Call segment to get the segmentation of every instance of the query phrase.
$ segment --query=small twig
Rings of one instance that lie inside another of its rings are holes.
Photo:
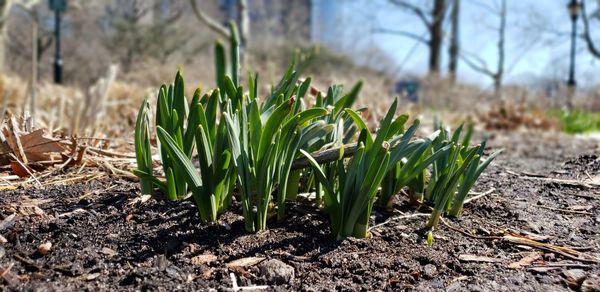
[[[520,176],[520,178],[531,180],[536,180],[559,184],[572,186],[586,188],[588,189],[593,188],[600,188],[600,183],[592,182],[585,182],[577,180],[572,180],[553,178],[546,177],[528,176]]]
[[[465,204],[469,203],[470,202],[478,199],[490,194],[496,190],[495,188],[494,188],[489,189],[489,190],[482,193],[476,195],[465,200],[464,203]],[[475,193],[470,193],[473,194],[477,194]]]
[[[87,212],[88,211],[82,208],[78,208],[72,211],[60,214],[57,216],[58,218],[67,217],[73,214],[85,212]]]
[[[600,199],[600,192],[595,192],[596,195],[588,195],[576,193],[571,195],[578,197],[590,199]]]
[[[0,277],[4,277],[9,271],[10,273],[10,271],[14,265],[14,263],[12,262],[7,266],[9,267],[4,268],[2,272],[0,273]]]
[[[524,237],[519,237],[510,235],[506,235],[501,238],[506,242],[534,247],[543,250],[555,253],[569,259],[583,262],[596,263],[600,263],[600,259],[585,254],[570,248],[563,247],[545,243],[541,243]],[[587,257],[588,258],[580,258],[579,255]]]
[[[232,282],[232,291],[238,291],[251,290],[249,291],[256,290],[264,290],[269,288],[270,287],[265,285],[261,286],[238,286],[237,281],[237,280],[234,273],[230,273],[230,278]]]
[[[431,215],[432,214],[424,213],[413,213],[415,214],[404,215],[392,217],[383,222],[373,226],[368,229],[370,231],[374,229],[385,225],[392,222],[404,219],[412,218],[417,217],[426,217]]]
[[[474,235],[455,227],[451,225],[442,217],[440,221],[449,229],[462,234],[468,237],[476,239],[495,240],[500,240],[503,238],[499,236],[484,236]]]
[[[593,215],[593,214],[589,212],[572,210],[556,208],[542,205],[536,205],[536,207],[542,208],[550,210],[555,211],[566,213],[576,214],[587,215]]]
[[[582,262],[595,263],[600,263],[600,259],[594,257],[580,252],[574,249],[535,241],[525,237],[521,237],[513,235],[506,235],[501,237],[497,236],[481,236],[473,235],[450,225],[447,221],[442,218],[441,221],[445,226],[452,230],[472,238],[478,239],[495,240],[501,240],[505,242],[519,245],[523,245],[532,247],[557,254],[569,259]],[[582,258],[578,256],[584,256],[587,258]]]
[[[102,156],[114,157],[123,158],[136,158],[136,156],[131,154],[125,154],[113,152],[98,148],[88,146],[87,150],[95,153]]]
[[[542,268],[546,267],[551,268],[561,268],[565,267],[574,268],[590,268],[593,266],[584,264],[566,263],[547,263],[549,264],[539,265],[534,265],[529,268]]]
[[[105,161],[102,161],[101,164],[110,171],[113,175],[117,175],[121,177],[124,177],[132,179],[139,179],[139,178],[131,173],[131,172],[120,169],[113,166],[109,163]]]

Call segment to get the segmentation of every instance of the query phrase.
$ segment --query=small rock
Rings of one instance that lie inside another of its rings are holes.
[[[78,263],[73,263],[75,264],[72,264],[68,272],[71,276],[75,276],[82,275],[84,272],[85,271],[82,265]]]
[[[589,277],[583,281],[580,288],[582,292],[599,292],[600,290],[600,276],[597,275]]]
[[[109,256],[113,256],[117,254],[117,252],[115,250],[105,247],[103,248],[102,248],[100,252],[105,255]]]
[[[45,255],[49,252],[52,247],[52,243],[51,242],[47,242],[38,246],[38,251],[41,255]]]
[[[446,287],[446,292],[450,292],[459,291],[463,288],[461,283],[457,281],[458,282],[455,282]]]
[[[431,288],[438,290],[444,288],[444,284],[443,281],[439,280],[432,280],[429,284]]]
[[[5,249],[2,247],[0,247],[0,259],[3,258],[6,253]]]
[[[423,274],[426,278],[431,279],[435,277],[437,273],[437,268],[435,265],[431,264],[427,264],[424,268]]]
[[[165,270],[169,264],[169,263],[165,255],[161,255],[157,256],[154,262],[154,267],[159,271],[165,271]]]
[[[530,229],[536,233],[541,233],[540,226],[539,224],[531,221],[528,221],[527,224]]]
[[[97,278],[102,274],[98,273],[90,273],[92,274],[88,274],[85,276],[85,280],[90,281],[91,281]]]
[[[7,243],[8,242],[6,238],[1,235],[0,236],[0,243]]]
[[[170,266],[166,268],[165,271],[168,276],[174,279],[181,279],[181,275],[180,271],[177,267],[173,266]]]
[[[295,271],[293,267],[279,260],[275,259],[271,259],[263,262],[259,266],[260,272],[268,281],[272,281],[277,284],[289,283],[293,280],[295,275]]]
[[[585,271],[584,271],[580,269],[570,269],[572,270],[567,270],[563,272],[564,277],[565,275],[565,280],[568,286],[573,289],[577,290],[585,279],[587,275],[586,275]]]

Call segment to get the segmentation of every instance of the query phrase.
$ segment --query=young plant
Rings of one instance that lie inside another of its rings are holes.
[[[302,150],[302,154],[308,158],[316,177],[324,187],[324,200],[325,210],[329,215],[333,232],[338,240],[350,236],[361,238],[368,237],[368,224],[377,191],[390,164],[390,144],[386,141],[398,134],[400,130],[392,120],[397,106],[397,99],[390,108],[380,127],[374,140],[366,125],[357,113],[348,108],[344,110],[354,120],[360,130],[358,149],[353,157],[349,159],[347,165],[342,158],[335,163],[336,168],[335,177],[327,177],[322,169],[310,154]]]
[[[157,126],[157,136],[176,168],[180,170],[182,180],[188,184],[201,218],[202,222],[215,222],[219,213],[228,208],[231,203],[231,196],[235,182],[235,178],[231,160],[231,153],[228,147],[228,138],[225,122],[217,123],[216,118],[217,109],[219,104],[219,90],[214,90],[211,95],[205,94],[201,99],[199,88],[195,93],[190,108],[190,125],[197,125],[194,135],[183,137],[196,142],[200,172],[195,169],[190,158],[177,143],[176,138],[161,126]]]
[[[285,101],[281,95],[280,101],[267,108],[261,114],[257,99],[249,100],[243,96],[240,107],[234,110],[231,104],[227,105],[228,111],[223,114],[227,125],[233,160],[238,177],[245,227],[247,231],[252,232],[265,230],[269,207],[276,182],[280,184],[280,190],[284,195],[286,182],[287,177],[285,173],[289,171],[302,137],[300,126],[319,116],[324,115],[327,111],[317,108],[308,110],[292,115],[292,108],[296,101],[293,97]]]
[[[460,217],[463,207],[465,201],[471,189],[479,177],[483,172],[490,164],[503,150],[499,150],[493,153],[486,159],[482,161],[481,158],[486,145],[485,139],[481,144],[474,159],[466,170],[461,179],[459,188],[458,192],[454,198],[451,208],[448,214],[453,217]]]
[[[133,171],[140,177],[141,191],[143,195],[154,195],[154,180],[158,180],[153,175],[153,164],[150,140],[150,129],[148,112],[149,110],[149,104],[146,98],[142,104],[138,113],[136,122],[134,144],[135,142],[136,159],[138,167]]]
[[[472,147],[468,146],[472,136],[473,128],[470,124],[461,140],[461,136],[464,126],[462,125],[452,133],[437,121],[433,123],[440,134],[435,140],[433,147],[434,150],[451,146],[451,150],[440,156],[433,162],[431,176],[425,192],[425,199],[434,204],[434,209],[427,226],[431,228],[438,225],[441,215],[449,211],[455,216],[459,216],[466,198],[470,190],[479,176],[491,162],[501,152],[497,152],[481,163],[481,156],[485,147],[485,140],[479,145]]]
[[[179,70],[176,75],[174,84],[168,86],[164,85],[160,88],[157,101],[156,118],[156,126],[162,128],[172,135],[176,144],[190,160],[191,158],[194,145],[193,136],[196,130],[197,122],[189,120],[187,100],[184,94],[184,82],[182,74]],[[177,178],[182,177],[181,169],[175,166],[174,161],[175,157],[169,156],[168,152],[160,140],[158,146],[163,169],[166,177],[167,194],[168,200],[176,200],[186,196],[188,190],[185,180]]]
[[[150,143],[149,106],[148,102],[144,101],[139,111],[136,123],[135,138],[136,155],[138,167],[132,172],[141,179],[142,193],[151,194],[155,185],[171,200],[176,200],[184,197],[187,193],[187,186],[185,180],[176,179],[182,175],[179,168],[174,167],[174,158],[169,156],[167,150],[159,143],[159,153],[166,181],[159,180],[153,173]],[[174,84],[167,86],[162,84],[158,94],[156,112],[156,125],[161,127],[173,135],[176,145],[191,159],[194,143],[193,138],[197,123],[192,117],[188,116],[188,109],[187,100],[184,94],[184,82],[182,74],[179,70],[176,75]]]
[[[315,107],[322,107],[330,109],[329,114],[318,119],[325,122],[332,128],[331,132],[323,137],[322,143],[315,144],[308,148],[302,148],[308,152],[335,148],[339,148],[341,152],[339,156],[343,157],[344,145],[354,141],[357,128],[353,123],[352,119],[347,117],[346,109],[351,108],[355,102],[362,87],[362,82],[357,82],[348,93],[344,94],[342,85],[334,85],[329,87],[325,97],[319,92],[316,97]],[[306,171],[308,179],[306,184],[307,190],[314,184],[317,204],[321,204],[324,190],[318,180],[316,180],[310,169]],[[326,163],[321,166],[324,173],[329,177],[335,176],[336,167],[334,163]],[[365,109],[359,109],[360,112]]]
[[[437,227],[441,216],[447,209],[457,189],[460,178],[471,163],[480,156],[476,155],[479,146],[474,147],[465,151],[466,157],[461,157],[461,153],[464,147],[454,144],[450,144],[452,147],[442,159],[448,163],[443,167],[435,179],[432,178],[428,186],[428,197],[432,199],[434,203],[434,208],[427,224],[429,228]]]
[[[393,197],[398,193],[406,186],[410,184],[415,188],[419,186],[419,182],[424,181],[426,168],[445,152],[450,147],[439,149],[432,153],[430,151],[432,143],[439,133],[438,130],[425,139],[411,140],[419,125],[419,121],[417,119],[410,128],[402,135],[395,140],[399,141],[392,147],[392,160],[397,162],[390,165],[382,184],[382,188],[379,198],[379,203],[380,207],[391,209],[393,202]],[[419,203],[422,199],[422,191],[412,192],[411,201]],[[405,117],[404,122],[409,117]],[[404,123],[401,125],[397,125],[403,127]]]

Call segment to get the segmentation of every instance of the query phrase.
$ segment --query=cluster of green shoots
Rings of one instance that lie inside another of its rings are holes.
[[[286,202],[295,200],[299,193],[314,192],[317,204],[329,215],[332,231],[337,238],[369,236],[368,226],[374,204],[389,208],[395,195],[407,187],[414,202],[432,202],[434,210],[428,225],[434,228],[443,212],[459,217],[465,199],[476,180],[498,153],[481,162],[485,144],[469,147],[471,127],[459,143],[462,126],[452,136],[439,125],[436,132],[425,138],[416,138],[415,133],[420,124],[417,119],[408,127],[408,115],[394,116],[399,102],[394,101],[375,134],[371,133],[360,113],[363,109],[352,109],[361,87],[360,82],[345,94],[341,86],[331,86],[326,93],[316,92],[313,104],[308,104],[308,95],[311,90],[311,79],[298,79],[309,58],[295,58],[286,73],[264,98],[259,98],[258,74],[248,73],[247,87],[241,85],[237,28],[231,24],[229,59],[221,43],[215,44],[216,89],[206,93],[196,90],[188,104],[182,74],[178,71],[174,83],[159,89],[155,115],[155,128],[150,121],[150,104],[144,101],[138,114],[135,135],[135,144],[138,167],[132,172],[140,178],[142,193],[156,196],[160,194],[173,201],[184,200],[191,194],[202,222],[206,224],[217,221],[219,214],[230,208],[234,199],[241,206],[246,231],[253,232],[266,230],[268,218],[276,216],[278,220],[285,220]],[[154,132],[163,172],[154,168],[151,141]],[[333,157],[315,155],[333,151]]]

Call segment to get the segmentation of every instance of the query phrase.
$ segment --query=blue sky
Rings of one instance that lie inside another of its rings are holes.
[[[316,7],[316,24],[313,33],[316,38],[331,44],[337,49],[361,56],[366,55],[359,49],[371,46],[377,46],[393,59],[392,69],[401,74],[424,74],[427,69],[428,51],[427,47],[409,38],[393,35],[371,33],[376,28],[386,28],[412,32],[418,35],[427,36],[425,28],[417,17],[400,9],[384,0],[314,0]],[[539,78],[545,78],[566,80],[569,61],[570,39],[568,35],[571,25],[566,8],[567,0],[507,0],[506,71],[505,83],[530,83]],[[495,69],[497,61],[497,29],[499,17],[476,3],[485,3],[493,7],[498,0],[462,0],[461,31],[461,46],[464,51],[478,56],[486,61],[491,69]],[[577,81],[582,87],[600,83],[600,60],[596,60],[587,52],[583,41],[578,40],[577,53]],[[459,65],[459,78],[464,82],[479,84],[484,87],[490,86],[491,80],[470,68],[462,61]],[[600,21],[594,21],[592,29],[597,28],[595,35],[600,36]],[[596,8],[596,1],[588,1],[588,13]],[[444,71],[447,63],[446,46],[442,51]],[[424,5],[425,0],[411,0],[417,5]]]

